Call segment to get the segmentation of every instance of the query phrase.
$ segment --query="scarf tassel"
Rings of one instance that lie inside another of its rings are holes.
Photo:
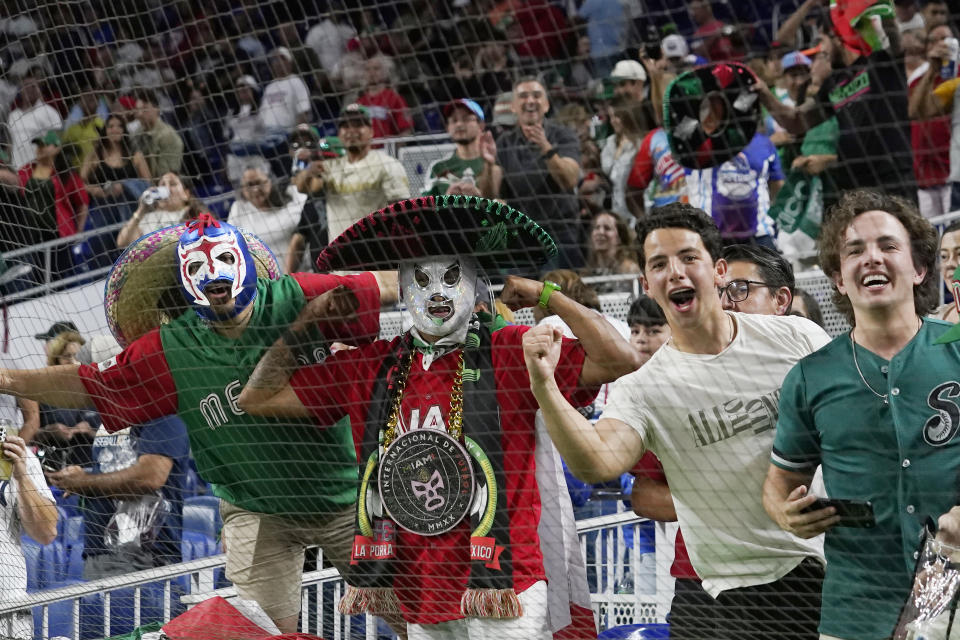
[[[339,612],[345,615],[354,615],[368,613],[375,615],[385,615],[389,614],[402,615],[400,605],[394,590],[388,587],[366,587],[360,588],[347,585],[347,589],[338,606]]]
[[[517,618],[523,616],[523,608],[514,589],[483,589],[471,588],[465,591],[461,599],[461,614],[465,617],[498,618]]]

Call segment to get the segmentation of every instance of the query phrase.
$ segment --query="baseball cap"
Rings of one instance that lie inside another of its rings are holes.
[[[56,130],[50,130],[43,134],[36,136],[32,141],[34,144],[62,146],[60,138]]]
[[[352,103],[343,108],[340,115],[339,124],[342,125],[348,121],[359,120],[363,121],[365,125],[370,125],[371,121],[369,111],[365,106],[356,103]]]
[[[661,48],[663,55],[667,58],[685,58],[689,53],[689,47],[685,39],[678,34],[672,34],[665,37],[661,43]]]
[[[79,333],[79,331],[75,324],[69,321],[56,321],[45,333],[36,334],[34,336],[37,340],[46,341],[51,340],[61,333],[70,332],[75,332]]]
[[[616,80],[637,80],[645,82],[647,78],[646,70],[640,62],[633,60],[620,60],[614,67],[609,78]]]
[[[802,66],[811,67],[812,63],[811,59],[799,51],[792,51],[783,56],[782,61],[782,69],[784,71],[797,66]]]
[[[289,143],[293,146],[298,144],[307,147],[313,147],[317,145],[320,139],[319,131],[316,127],[306,124],[299,124],[290,135]]]
[[[270,53],[271,56],[276,55],[283,57],[290,62],[294,62],[294,58],[292,52],[286,47],[281,46],[273,49]]]
[[[258,84],[256,80],[253,76],[249,75],[241,75],[236,81],[235,86],[246,86],[252,89],[257,90],[258,88]]]
[[[492,124],[496,126],[515,126],[517,121],[516,115],[513,111],[512,107],[513,99],[513,93],[510,91],[500,94],[495,103]]]
[[[445,118],[448,118],[453,109],[459,106],[466,108],[476,116],[480,122],[485,122],[485,117],[482,108],[475,101],[463,98],[450,101],[443,109],[443,114]]]

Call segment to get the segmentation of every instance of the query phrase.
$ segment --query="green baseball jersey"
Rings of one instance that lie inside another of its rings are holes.
[[[178,413],[187,425],[192,449],[200,475],[215,485],[216,495],[243,509],[262,513],[315,516],[339,511],[354,503],[357,478],[356,457],[348,420],[320,429],[310,419],[296,420],[253,417],[240,410],[235,401],[263,353],[294,320],[306,301],[302,288],[293,277],[286,276],[276,281],[259,280],[251,323],[239,339],[227,338],[211,330],[192,310],[160,329],[163,351],[176,386]]]
[[[771,462],[785,470],[812,473],[820,464],[828,497],[872,502],[876,518],[875,528],[834,527],[825,533],[826,576],[823,587],[821,633],[851,640],[873,640],[891,636],[899,613],[910,591],[919,537],[926,518],[936,519],[958,503],[958,475],[960,460],[960,342],[940,345],[933,342],[952,326],[938,320],[925,319],[917,335],[889,362],[852,342],[848,333],[840,336],[820,350],[802,359],[788,374],[782,386],[779,415]]]
[[[484,161],[480,157],[469,160],[463,160],[455,154],[447,158],[435,161],[429,167],[422,195],[427,196],[432,195],[437,196],[446,194],[451,184],[471,179],[475,182],[484,169]]]

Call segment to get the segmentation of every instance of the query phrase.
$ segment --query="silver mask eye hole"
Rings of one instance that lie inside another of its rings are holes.
[[[419,287],[424,288],[428,286],[430,280],[428,274],[419,267],[416,267],[414,271],[414,279],[416,283]]]
[[[459,282],[461,275],[461,270],[459,264],[456,264],[447,269],[443,277],[444,283],[447,286],[454,286]]]

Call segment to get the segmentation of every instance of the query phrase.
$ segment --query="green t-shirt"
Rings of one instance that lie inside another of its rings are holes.
[[[177,388],[180,417],[185,421],[200,475],[214,485],[216,495],[245,510],[271,514],[320,516],[341,511],[355,502],[357,477],[356,455],[347,418],[328,428],[317,427],[312,420],[274,419],[249,416],[236,407],[236,399],[263,353],[296,317],[306,300],[294,277],[286,276],[276,281],[259,280],[251,323],[239,339],[228,338],[210,330],[192,309],[161,329],[160,334],[165,356]]]
[[[820,463],[827,494],[833,498],[871,501],[877,519],[874,529],[832,527],[825,535],[826,576],[824,583],[820,633],[852,640],[874,640],[890,636],[911,587],[919,536],[927,516],[935,520],[958,502],[958,474],[960,463],[960,381],[960,343],[937,345],[933,342],[952,326],[939,320],[925,319],[919,332],[890,362],[857,345],[857,361],[866,381],[877,393],[888,394],[889,405],[867,388],[854,363],[849,332],[799,362],[788,374],[781,389],[780,409],[771,462],[787,471],[813,471]]]
[[[447,158],[435,161],[431,164],[427,173],[427,177],[422,195],[427,196],[432,195],[437,196],[445,194],[452,183],[460,182],[464,178],[476,180],[484,169],[484,160],[480,157],[469,160],[463,160],[455,154]]]

